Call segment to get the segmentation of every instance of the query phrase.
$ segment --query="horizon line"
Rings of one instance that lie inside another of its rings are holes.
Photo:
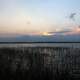
[[[17,44],[30,43],[80,43],[80,42],[75,42],[77,41],[73,42],[68,41],[64,42],[60,42],[62,41],[58,42],[0,42],[0,44]]]

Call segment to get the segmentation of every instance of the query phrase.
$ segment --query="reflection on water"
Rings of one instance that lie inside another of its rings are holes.
[[[71,47],[76,48],[80,48],[80,43],[20,43],[22,44],[18,43],[20,44],[14,43],[16,44],[0,44],[0,47],[68,47],[73,48]]]

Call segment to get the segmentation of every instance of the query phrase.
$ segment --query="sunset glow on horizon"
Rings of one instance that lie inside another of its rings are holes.
[[[18,35],[40,35],[49,36],[54,35],[58,32],[64,31],[63,35],[64,34],[73,33],[77,34],[75,33],[80,33],[80,28],[75,29],[77,25],[77,28],[80,24],[80,16],[79,12],[80,14],[79,8],[80,10],[80,0],[0,0],[0,36],[2,36],[7,35],[5,36],[13,35],[11,36]],[[66,32],[66,30],[68,31],[72,31],[70,32]],[[53,33],[50,33],[51,32]]]

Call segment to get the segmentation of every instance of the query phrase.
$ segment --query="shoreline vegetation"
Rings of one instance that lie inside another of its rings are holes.
[[[0,49],[0,74],[1,74],[0,76],[0,80],[6,79],[11,80],[47,80],[45,79],[52,80],[79,80],[80,78],[80,48],[72,48],[56,47],[10,47],[12,48],[8,47],[3,47],[1,48]]]

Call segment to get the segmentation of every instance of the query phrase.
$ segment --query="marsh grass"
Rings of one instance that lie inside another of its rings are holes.
[[[57,48],[47,47],[43,48],[37,47],[32,47],[12,48],[4,47],[6,48],[2,47],[4,48],[0,48],[0,74],[1,74],[0,76],[0,80],[6,79],[11,80],[79,80],[80,76],[80,61],[79,63],[80,57],[80,49],[78,48],[65,48],[61,47],[63,48],[55,47]]]

